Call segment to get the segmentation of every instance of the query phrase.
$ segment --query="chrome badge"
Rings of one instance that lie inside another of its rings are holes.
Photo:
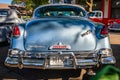
[[[53,45],[48,48],[51,50],[57,50],[55,49],[59,50],[57,49],[63,49],[70,50],[71,48],[71,46],[69,45],[63,44],[60,42],[57,44]]]

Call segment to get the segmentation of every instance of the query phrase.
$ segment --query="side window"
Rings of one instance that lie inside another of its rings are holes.
[[[101,17],[101,13],[100,12],[96,12],[96,15],[95,16],[100,18]]]
[[[93,17],[95,13],[91,12],[88,13],[89,17]]]
[[[102,18],[102,12],[98,11],[92,11],[94,12],[89,12],[88,15],[90,18]]]

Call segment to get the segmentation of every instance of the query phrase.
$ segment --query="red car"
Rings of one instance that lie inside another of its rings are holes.
[[[88,13],[89,17],[92,21],[99,22],[103,23],[104,24],[108,27],[109,30],[120,31],[120,19],[115,18],[117,19],[113,19],[103,18],[103,12],[99,10],[95,10],[97,11],[93,11]]]

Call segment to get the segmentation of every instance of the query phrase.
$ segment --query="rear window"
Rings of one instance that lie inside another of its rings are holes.
[[[0,11],[0,15],[7,16],[8,15],[8,11]]]
[[[78,16],[85,17],[86,16],[86,12],[82,9],[78,7],[71,6],[67,6],[63,5],[61,6],[48,6],[40,8],[35,12],[35,17],[39,17],[52,16]]]

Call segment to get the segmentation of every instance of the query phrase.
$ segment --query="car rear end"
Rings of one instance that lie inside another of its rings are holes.
[[[44,18],[45,19],[36,20],[29,22],[26,25],[22,24],[24,25],[15,26],[13,32],[12,44],[10,49],[9,50],[8,55],[5,62],[5,65],[12,67],[27,68],[49,69],[74,69],[89,68],[93,68],[98,66],[96,65],[105,64],[115,64],[115,59],[112,52],[109,41],[109,37],[107,35],[106,28],[100,25],[95,27],[95,25],[91,24],[92,23],[85,20],[87,19],[69,18]]]
[[[114,19],[110,21],[109,24],[109,30],[118,31],[120,31],[120,19]]]
[[[5,42],[6,41],[10,42],[11,36],[10,37],[12,30],[12,26],[13,28],[14,24],[22,23],[22,22],[18,17],[16,11],[12,9],[0,9],[0,42]]]

